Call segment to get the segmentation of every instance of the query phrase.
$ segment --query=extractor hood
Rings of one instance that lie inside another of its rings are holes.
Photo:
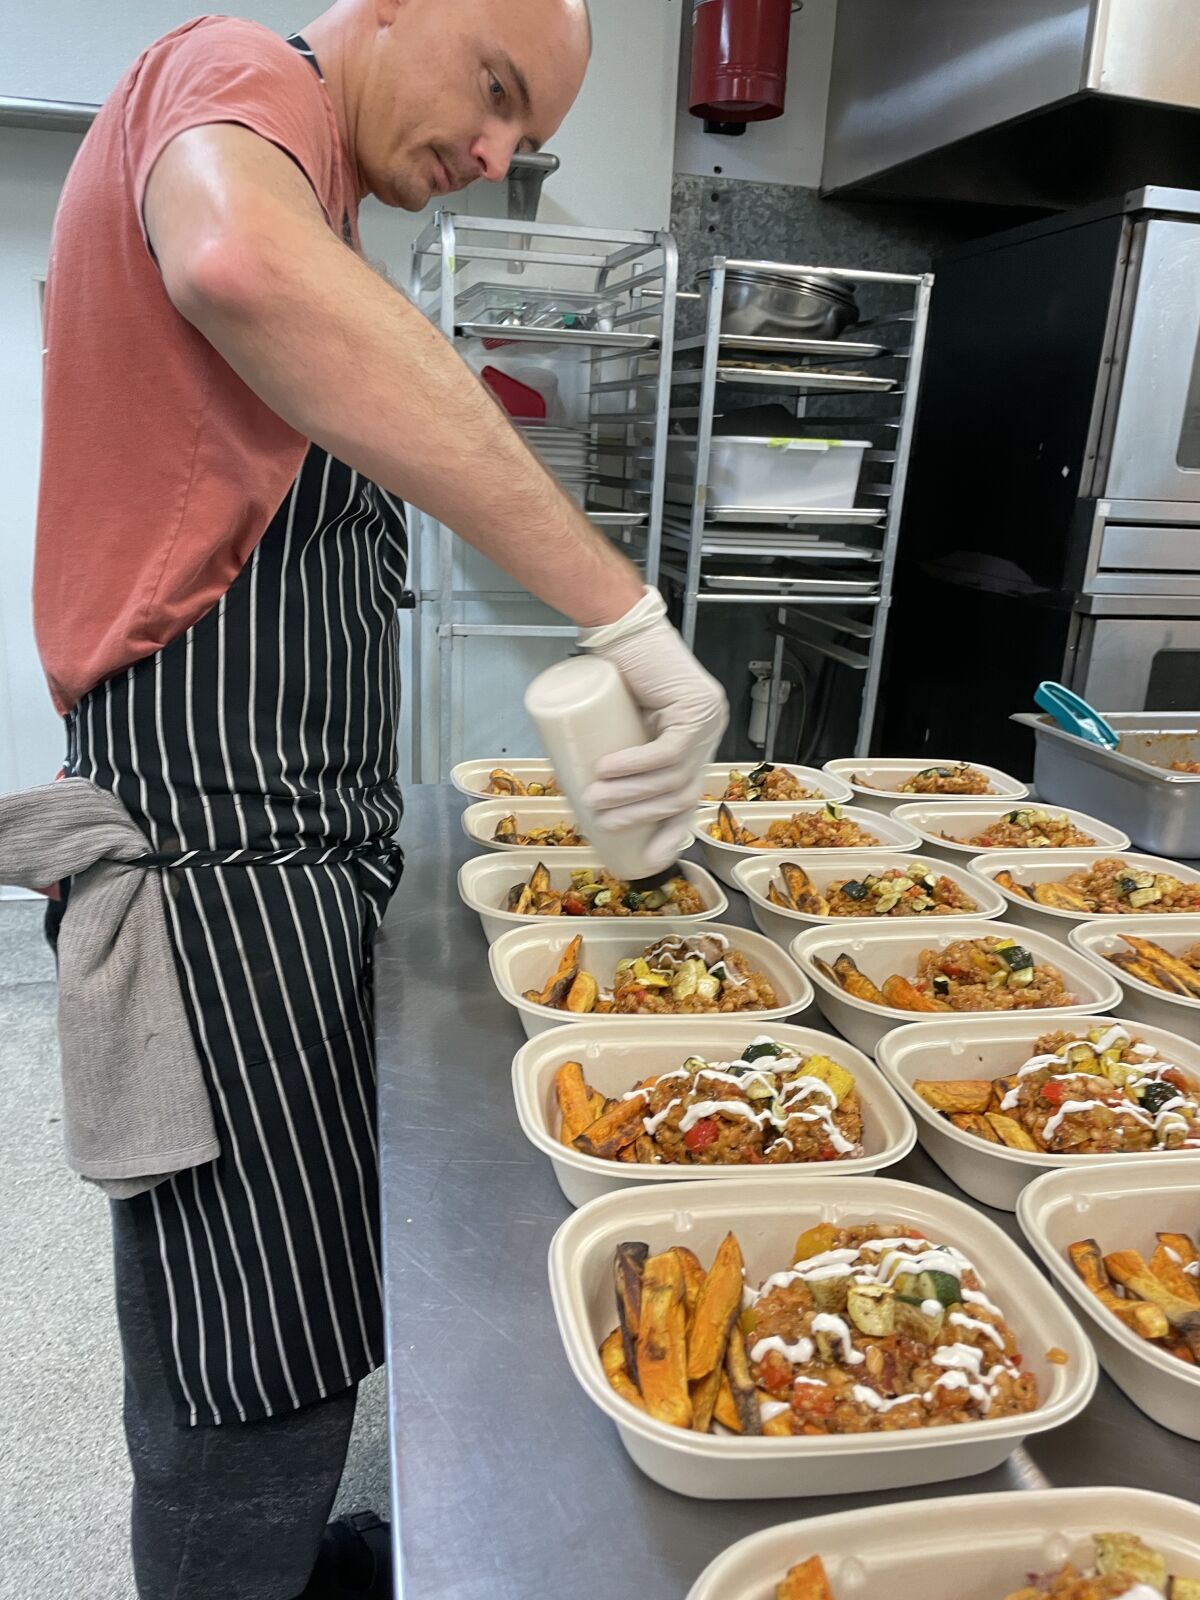
[[[1088,203],[1145,184],[1200,188],[1200,4],[1195,0],[839,0],[822,189],[827,193],[982,202],[1054,210]]]

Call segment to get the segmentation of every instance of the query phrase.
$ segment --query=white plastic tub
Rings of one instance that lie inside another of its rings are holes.
[[[574,1206],[637,1184],[746,1180],[761,1185],[804,1170],[836,1176],[873,1173],[904,1158],[917,1139],[913,1123],[891,1083],[869,1059],[853,1047],[821,1031],[776,1023],[763,1025],[754,1020],[658,1019],[598,1019],[542,1034],[522,1047],[513,1061],[513,1088],[521,1128],[531,1143],[549,1157],[562,1192]],[[560,1117],[554,1089],[554,1074],[566,1060],[581,1063],[586,1081],[605,1096],[621,1096],[646,1077],[677,1068],[691,1055],[730,1061],[763,1033],[805,1055],[824,1053],[853,1073],[863,1109],[863,1156],[813,1166],[726,1166],[625,1164],[589,1156],[563,1145],[557,1136]]]
[[[886,1595],[889,1600],[997,1600],[1022,1588],[1028,1574],[1059,1570],[1069,1559],[1085,1570],[1092,1564],[1092,1534],[1114,1531],[1134,1532],[1166,1557],[1171,1575],[1200,1579],[1200,1508],[1191,1502],[1138,1489],[1090,1487],[959,1496],[852,1511],[777,1526],[741,1540],[708,1565],[686,1600],[775,1600],[778,1585],[791,1567],[813,1555],[820,1556],[838,1600],[859,1600]]]
[[[712,837],[707,826],[717,821],[719,806],[709,805],[698,809],[694,821],[696,839],[709,870],[724,883],[737,887],[732,871],[737,862],[765,854],[761,848],[726,844]],[[878,846],[864,846],[853,854],[908,853],[920,848],[920,839],[912,828],[880,814],[845,806],[842,813],[848,821],[856,823],[879,841]],[[794,802],[768,803],[731,803],[728,808],[737,823],[748,827],[757,835],[764,836],[771,821],[785,820],[797,814],[822,810],[820,802]],[[803,854],[805,864],[847,853],[842,850],[789,851],[792,855]]]
[[[1118,951],[1127,952],[1129,948],[1120,937],[1122,933],[1152,940],[1174,955],[1200,942],[1200,916],[1151,916],[1096,920],[1072,928],[1068,936],[1071,946],[1095,964],[1099,970],[1115,979],[1124,991],[1122,1014],[1153,1025],[1194,1037],[1200,1037],[1200,998],[1173,994],[1148,984],[1113,965],[1106,957]]]
[[[1184,1232],[1195,1239],[1200,1207],[1200,1156],[1166,1166],[1133,1160],[1079,1172],[1058,1171],[1041,1177],[1022,1193],[1017,1207],[1019,1223],[1029,1241],[1067,1297],[1074,1302],[1090,1326],[1102,1366],[1132,1402],[1159,1424],[1189,1439],[1200,1440],[1200,1368],[1191,1366],[1126,1329],[1083,1284],[1066,1253],[1069,1243],[1095,1237],[1103,1253],[1128,1247],[1150,1256],[1157,1230]]]
[[[517,861],[511,852],[495,852],[467,861],[458,872],[459,895],[466,905],[479,916],[489,944],[510,928],[549,924],[567,926],[579,931],[588,919],[525,915],[510,912],[505,909],[509,889],[516,883],[528,879],[532,871],[522,853]],[[672,920],[698,924],[722,916],[728,909],[728,899],[719,885],[704,868],[685,861],[680,863],[680,874],[701,891],[707,908],[696,916],[678,916]],[[550,874],[551,887],[557,892],[569,888],[571,872],[584,867],[598,869],[602,862],[594,852],[555,849],[547,851],[543,859]],[[635,919],[596,919],[600,926],[617,924],[647,930],[647,943],[661,918],[639,917]]]
[[[885,1177],[858,1178],[797,1173],[767,1185],[744,1180],[629,1189],[595,1200],[564,1223],[552,1240],[549,1262],[551,1291],[560,1332],[574,1374],[587,1395],[613,1422],[634,1463],[653,1480],[676,1492],[704,1499],[755,1499],[857,1493],[957,1479],[997,1467],[1026,1437],[1064,1423],[1086,1406],[1097,1380],[1096,1358],[1079,1325],[1027,1255],[973,1207],[943,1194]],[[988,1295],[1000,1305],[1043,1398],[1039,1409],[1026,1415],[925,1429],[835,1436],[741,1438],[689,1433],[651,1418],[615,1394],[604,1375],[596,1349],[617,1323],[612,1282],[613,1251],[619,1242],[641,1239],[655,1251],[686,1243],[708,1267],[725,1233],[734,1231],[745,1253],[746,1278],[755,1283],[788,1265],[798,1232],[823,1220],[843,1225],[883,1222],[919,1227],[933,1240],[955,1244],[974,1263]],[[1056,1345],[1069,1356],[1065,1367],[1050,1364],[1045,1353]]]
[[[1053,908],[1030,902],[994,881],[1001,872],[1009,872],[1016,882],[1031,887],[1036,883],[1060,881],[1075,872],[1086,868],[1098,859],[1096,851],[1030,850],[1026,851],[988,853],[971,860],[969,871],[979,880],[994,886],[1008,904],[1005,914],[1015,921],[1063,938],[1072,927],[1088,923],[1120,925],[1132,920],[1129,913],[1104,914]],[[1200,883],[1200,871],[1162,858],[1113,851],[1135,872],[1168,873],[1185,883]],[[1170,913],[1158,913],[1149,919],[1166,926],[1172,925],[1176,918]]]
[[[895,868],[903,871],[914,865],[912,855],[869,852],[869,860],[864,862],[862,852],[822,853],[785,851],[777,852],[753,852],[752,857],[738,862],[733,871],[734,884],[749,898],[753,915],[760,930],[787,948],[798,933],[812,926],[877,926],[930,927],[948,920],[944,915],[926,915],[919,918],[886,918],[865,914],[859,917],[825,916],[791,910],[773,904],[768,898],[768,889],[785,861],[801,864],[818,890],[823,890],[830,882],[871,872],[880,873]],[[948,878],[977,902],[977,911],[958,913],[958,917],[991,918],[1004,914],[1005,900],[999,889],[972,878],[964,868],[938,860],[926,863],[930,871]]]
[[[892,813],[893,820],[911,826],[930,850],[945,859],[961,862],[988,852],[986,847],[964,842],[1024,803],[991,800],[949,801],[939,799],[920,801],[899,806]],[[1031,807],[1055,816],[1066,816],[1073,825],[1098,842],[1091,855],[1104,855],[1129,850],[1130,841],[1127,835],[1091,816],[1059,806],[1030,802]]]
[[[856,805],[889,813],[898,805],[921,800],[950,804],[961,804],[976,799],[1010,799],[1018,802],[1029,795],[1027,786],[1000,770],[975,761],[969,764],[989,779],[994,797],[917,796],[903,792],[894,786],[904,782],[930,767],[957,767],[962,761],[927,758],[839,758],[825,763],[825,771],[850,785]]]
[[[1069,1006],[1021,1013],[1041,1018],[1109,1012],[1120,1001],[1120,986],[1075,951],[1045,935],[1000,921],[944,918],[934,926],[869,926],[852,922],[843,929],[823,926],[797,936],[790,948],[795,961],[813,983],[818,1006],[830,1024],[867,1054],[874,1054],[881,1038],[893,1029],[919,1020],[940,1021],[946,1013],[921,1014],[872,1004],[853,997],[823,975],[812,959],[818,955],[831,964],[842,951],[850,954],[862,972],[879,987],[892,973],[913,978],[919,953],[924,949],[942,949],[955,940],[994,937],[1015,939],[1033,955],[1036,962],[1056,966],[1078,1001]],[[1000,1011],[993,1013],[959,1013],[989,1027],[1012,1020],[1015,1012]]]
[[[711,510],[744,507],[800,509],[823,508],[848,508],[854,506],[865,451],[871,447],[868,441],[807,438],[778,439],[762,436],[720,436],[712,439],[708,473],[707,502]],[[693,476],[696,468],[696,443],[670,440],[667,444],[673,477]]]
[[[1024,1187],[1049,1170],[1081,1172],[1127,1164],[1131,1159],[1143,1164],[1195,1162],[1196,1152],[1146,1152],[1136,1155],[1059,1155],[1020,1151],[991,1143],[960,1130],[925,1103],[912,1086],[915,1080],[991,1078],[1013,1072],[1034,1054],[1033,1046],[1041,1035],[1060,1028],[1085,1034],[1093,1026],[1109,1027],[1114,1018],[1053,1013],[1005,1013],[1002,1019],[978,1021],[974,1016],[938,1017],[896,1029],[880,1039],[875,1057],[915,1117],[920,1144],[959,1188],[989,1206],[1012,1212]],[[1119,1015],[1117,1019],[1130,1033],[1161,1050],[1163,1057],[1200,1078],[1200,1044]]]
[[[491,773],[500,767],[525,784],[534,781],[547,781],[554,776],[551,765],[545,758],[518,758],[498,757],[494,759],[479,759],[461,762],[451,769],[450,779],[456,790],[476,800],[487,799],[499,799],[522,803],[542,804],[545,797],[492,796],[487,792]]]
[[[554,919],[505,932],[489,948],[489,963],[494,981],[502,997],[517,1010],[528,1037],[585,1019],[574,1014],[524,1000],[524,991],[544,987],[573,936],[582,934],[579,968],[593,974],[602,989],[611,986],[617,962],[638,955],[658,938],[670,934],[719,934],[728,939],[730,947],[746,956],[752,967],[766,974],[780,1001],[777,1007],[745,1014],[765,1029],[767,1024],[804,1012],[813,1000],[812,986],[788,955],[761,934],[732,925],[671,919],[630,927],[624,924],[605,926],[587,919],[570,919],[570,926],[563,926],[564,919]],[[655,1029],[681,1020],[671,1015],[650,1015],[636,1020]],[[590,1017],[599,1026],[618,1025],[629,1019],[610,1014]]]
[[[848,803],[852,797],[850,785],[820,769],[799,765],[777,762],[771,764],[796,778],[803,787],[816,793],[825,800],[840,804]],[[732,770],[746,775],[762,764],[762,757],[756,756],[746,760],[727,763],[712,763],[704,768],[701,792],[701,804],[715,804],[721,800]],[[738,802],[742,804],[767,804],[771,802]]]

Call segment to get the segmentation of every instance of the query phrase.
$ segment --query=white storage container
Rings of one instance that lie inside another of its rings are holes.
[[[865,451],[871,447],[869,441],[807,438],[774,438],[762,436],[720,436],[712,438],[706,502],[712,511],[731,508],[838,509],[854,506]],[[696,443],[671,440],[668,447],[672,477],[695,477]]]
[[[1072,928],[1068,936],[1071,946],[1093,962],[1103,973],[1116,979],[1125,993],[1121,1014],[1192,1037],[1200,1037],[1200,999],[1171,993],[1151,985],[1113,965],[1106,957],[1117,952],[1128,952],[1130,948],[1122,939],[1121,934],[1152,940],[1174,955],[1200,943],[1200,916],[1167,917],[1151,915],[1093,921]]]
[[[508,892],[514,884],[530,876],[535,863],[527,862],[523,851],[514,860],[514,852],[493,852],[464,863],[458,874],[459,895],[465,904],[479,916],[489,944],[510,928],[551,924],[580,931],[587,921],[599,927],[614,926],[647,930],[648,943],[656,926],[666,919],[649,917],[592,919],[517,914],[505,910]],[[726,894],[707,871],[691,862],[680,862],[680,872],[704,897],[706,910],[694,916],[676,916],[673,920],[696,924],[715,919],[729,910]],[[595,852],[568,850],[549,850],[542,859],[549,872],[552,890],[559,893],[569,887],[572,872],[583,867],[597,869],[602,865]]]
[[[732,925],[671,919],[634,927],[625,924],[603,926],[596,921],[553,919],[533,926],[515,928],[501,935],[489,948],[489,962],[493,979],[502,997],[517,1010],[528,1037],[586,1018],[523,999],[524,990],[543,989],[573,936],[582,934],[579,967],[593,975],[602,989],[611,986],[618,961],[637,956],[655,940],[666,935],[715,934],[725,936],[731,949],[741,952],[753,968],[765,973],[780,1002],[779,1006],[743,1015],[763,1025],[800,1013],[813,1002],[812,986],[787,954],[761,934]],[[680,1020],[674,1015],[650,1015],[637,1020],[655,1028]],[[619,1024],[628,1018],[604,1013],[590,1018],[601,1026]]]
[[[994,885],[1007,903],[1005,914],[1013,920],[1062,938],[1075,926],[1095,922],[1119,926],[1131,920],[1131,913],[1078,912],[1033,903],[994,881],[1001,872],[1008,872],[1017,883],[1031,888],[1034,884],[1062,880],[1077,871],[1086,869],[1098,859],[1096,851],[1031,850],[989,853],[972,859],[969,870],[979,880]],[[1184,883],[1200,883],[1200,871],[1162,858],[1114,851],[1132,871],[1172,875]],[[1173,925],[1177,917],[1169,913],[1149,914],[1151,920],[1164,927]]]
[[[725,884],[736,887],[732,869],[739,861],[765,854],[760,847],[725,844],[708,833],[708,826],[717,821],[719,806],[701,806],[694,818],[695,839],[710,871]],[[877,813],[845,806],[843,813],[845,819],[858,825],[878,841],[877,845],[865,846],[854,854],[907,853],[920,849],[920,838],[909,825]],[[751,802],[730,804],[728,809],[738,824],[746,826],[757,835],[764,837],[771,821],[786,820],[799,813],[820,812],[821,803],[790,802],[774,803]],[[837,850],[818,850],[790,851],[794,855],[802,855],[806,864],[846,853],[843,847]]]
[[[812,926],[886,926],[914,928],[941,925],[949,914],[929,914],[916,918],[886,918],[865,913],[859,917],[823,916],[777,906],[768,899],[768,889],[779,874],[782,862],[795,862],[801,865],[820,892],[833,881],[896,869],[905,871],[915,864],[912,855],[869,852],[869,859],[864,861],[862,852],[826,853],[782,852],[755,852],[733,868],[733,882],[748,898],[759,929],[787,949],[797,934]],[[1000,889],[974,879],[963,867],[940,861],[918,863],[937,875],[947,877],[976,902],[977,910],[958,912],[956,919],[966,916],[977,919],[1002,916],[1006,906]]]
[[[960,804],[973,798],[992,797],[918,796],[900,791],[896,786],[931,767],[956,767],[961,761],[926,758],[866,758],[839,758],[825,763],[825,771],[850,785],[857,806],[889,812],[897,805],[922,800],[950,804]],[[1018,801],[1029,795],[1027,786],[1000,770],[977,762],[970,762],[973,768],[988,778],[996,798]]]
[[[1200,1210],[1200,1156],[1186,1161],[1162,1165],[1134,1160],[1078,1172],[1072,1170],[1046,1174],[1023,1191],[1016,1210],[1023,1231],[1061,1289],[1083,1314],[1105,1371],[1140,1409],[1162,1426],[1189,1439],[1200,1440],[1200,1369],[1152,1345],[1124,1326],[1081,1281],[1066,1253],[1069,1243],[1094,1237],[1103,1253],[1129,1248],[1151,1255],[1156,1231],[1178,1231],[1195,1238]]]
[[[945,859],[962,862],[988,852],[988,847],[965,842],[1021,805],[1003,801],[944,801],[938,798],[897,806],[891,815],[893,820],[911,826],[930,850]],[[1031,807],[1055,816],[1065,816],[1072,824],[1097,842],[1093,855],[1112,854],[1130,849],[1130,841],[1127,835],[1091,816],[1062,807],[1030,802]]]
[[[771,1182],[803,1170],[839,1176],[873,1173],[904,1158],[915,1144],[916,1130],[895,1089],[875,1064],[852,1046],[819,1030],[777,1023],[761,1024],[751,1019],[715,1020],[699,1017],[666,1019],[600,1018],[544,1033],[526,1043],[513,1060],[513,1088],[519,1121],[528,1140],[548,1157],[566,1199],[576,1206],[636,1184],[745,1180],[757,1183]],[[588,1084],[608,1097],[622,1096],[643,1078],[678,1068],[692,1054],[711,1060],[735,1060],[752,1041],[766,1034],[805,1057],[824,1053],[854,1075],[863,1113],[863,1156],[818,1165],[648,1165],[603,1160],[566,1147],[558,1138],[560,1115],[554,1088],[555,1073],[565,1061],[579,1061]]]
[[[849,784],[821,769],[786,763],[776,762],[771,765],[792,775],[804,787],[826,801],[842,804],[850,802],[852,794]],[[746,775],[762,764],[762,758],[757,756],[744,761],[710,764],[703,769],[703,779],[700,798],[702,804],[718,803],[722,798],[732,770]],[[764,804],[770,802],[738,802],[745,804]]]
[[[547,798],[553,803],[554,797],[493,796],[487,793],[492,772],[501,768],[523,783],[550,781],[554,776],[550,762],[544,758],[520,758],[498,757],[493,759],[480,759],[460,762],[451,769],[450,778],[456,790],[474,799],[501,799],[520,804],[541,804]]]
[[[679,1493],[705,1499],[755,1499],[857,1493],[958,1479],[996,1467],[1028,1436],[1065,1423],[1088,1403],[1097,1379],[1096,1357],[1076,1321],[1023,1250],[971,1205],[931,1190],[885,1177],[858,1178],[796,1172],[769,1184],[740,1181],[631,1188],[593,1201],[566,1221],[552,1240],[549,1262],[551,1290],[558,1324],[572,1370],[588,1397],[615,1422],[620,1439],[637,1466],[653,1480]],[[930,1239],[955,1245],[973,1262],[986,1292],[1002,1309],[1043,1398],[1037,1411],[1019,1416],[920,1429],[832,1436],[742,1438],[696,1434],[653,1419],[612,1391],[600,1363],[597,1347],[617,1324],[612,1261],[617,1243],[644,1240],[654,1252],[686,1243],[707,1268],[727,1231],[734,1231],[745,1253],[746,1280],[757,1283],[789,1264],[797,1233],[824,1220],[843,1225],[892,1222],[920,1228]],[[1053,1365],[1045,1355],[1055,1345],[1068,1354],[1066,1366]]]
[[[914,1081],[992,1078],[1013,1072],[1033,1055],[1035,1041],[1047,1032],[1063,1029],[1084,1034],[1093,1026],[1110,1027],[1113,1017],[1009,1012],[1000,1019],[981,1020],[969,1014],[932,1018],[895,1029],[879,1040],[875,1057],[916,1119],[921,1146],[961,1190],[988,1205],[1012,1212],[1023,1188],[1048,1170],[1083,1171],[1135,1161],[1154,1164],[1196,1160],[1196,1151],[1143,1152],[1137,1155],[1057,1155],[1015,1150],[983,1140],[957,1128],[926,1103],[912,1087]],[[1200,1044],[1119,1015],[1116,1019],[1132,1034],[1157,1048],[1163,1057],[1192,1074],[1200,1085]]]
[[[924,949],[941,949],[958,939],[1012,938],[1030,951],[1037,963],[1050,963],[1060,971],[1069,990],[1079,997],[1071,1006],[1027,1012],[958,1013],[987,1026],[1010,1021],[1016,1013],[1051,1019],[1072,1013],[1093,1014],[1109,1012],[1120,1001],[1120,986],[1075,951],[1045,935],[1000,921],[945,918],[921,927],[847,925],[844,929],[822,926],[797,936],[790,948],[795,961],[814,984],[818,1006],[829,1022],[859,1048],[872,1055],[883,1036],[897,1027],[920,1020],[942,1020],[946,1013],[921,1014],[870,1003],[850,995],[821,973],[811,958],[818,955],[831,965],[840,953],[849,952],[862,972],[879,987],[892,973],[913,978],[919,953]]]
[[[995,1600],[1021,1589],[1029,1574],[1058,1571],[1069,1560],[1085,1571],[1093,1564],[1093,1534],[1115,1531],[1137,1533],[1166,1558],[1170,1575],[1200,1580],[1200,1508],[1191,1502],[1138,1489],[1089,1487],[1068,1489],[1037,1489],[933,1499],[840,1513],[777,1526],[740,1540],[709,1565],[691,1590],[687,1600],[775,1600],[778,1585],[791,1567],[813,1555],[820,1556],[838,1600]]]

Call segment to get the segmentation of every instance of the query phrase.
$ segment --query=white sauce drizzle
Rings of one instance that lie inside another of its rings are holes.
[[[850,1327],[841,1317],[831,1313],[819,1313],[811,1320],[814,1334],[827,1333],[840,1340],[842,1347],[842,1361],[848,1365],[859,1365],[865,1362],[865,1355],[854,1348],[851,1342]]]
[[[772,1335],[756,1342],[750,1351],[750,1359],[754,1362],[760,1362],[768,1352],[775,1351],[793,1364],[804,1365],[812,1359],[815,1348],[813,1341],[805,1335],[790,1345],[779,1335]]]

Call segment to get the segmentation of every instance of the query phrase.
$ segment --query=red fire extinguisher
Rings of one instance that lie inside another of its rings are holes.
[[[693,115],[703,118],[714,132],[742,132],[747,122],[781,117],[785,108],[789,40],[793,0],[693,0],[693,37],[689,108]]]

